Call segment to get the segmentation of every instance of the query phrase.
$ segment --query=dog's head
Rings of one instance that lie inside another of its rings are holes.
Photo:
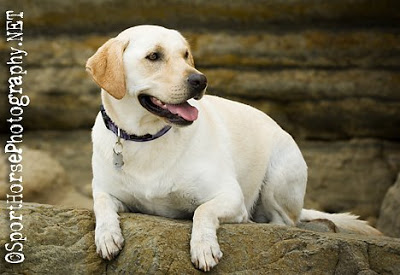
[[[204,95],[207,84],[207,79],[202,73],[195,69],[192,55],[188,43],[180,33],[176,31],[157,26],[146,26],[133,27],[124,31],[116,37],[109,40],[91,57],[87,61],[86,68],[97,84],[116,99],[121,99],[125,97],[135,97],[147,111],[176,125],[188,125],[197,119],[198,110],[187,102],[190,98],[199,99]]]

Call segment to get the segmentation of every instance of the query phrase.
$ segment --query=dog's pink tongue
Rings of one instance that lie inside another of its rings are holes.
[[[171,104],[166,104],[167,109],[172,113],[180,116],[186,120],[188,121],[192,121],[196,120],[198,116],[198,109],[192,106],[187,102],[184,103],[175,105]]]

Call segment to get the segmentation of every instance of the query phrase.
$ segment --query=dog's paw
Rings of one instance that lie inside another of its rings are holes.
[[[204,241],[195,241],[191,240],[191,260],[195,267],[201,270],[205,271],[209,271],[218,264],[220,259],[222,258],[223,254],[220,249],[218,242],[216,240],[210,241],[202,240]]]
[[[96,229],[95,234],[95,241],[97,249],[96,251],[103,259],[111,260],[117,256],[122,249],[124,245],[124,239],[122,235],[121,230],[118,226],[107,229],[103,228]]]

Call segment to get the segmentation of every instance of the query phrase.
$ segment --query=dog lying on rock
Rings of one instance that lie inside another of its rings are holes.
[[[148,25],[129,28],[105,43],[87,62],[86,68],[94,80],[102,89],[101,95],[103,106],[96,119],[92,132],[93,148],[93,195],[96,220],[95,239],[98,253],[105,259],[113,259],[123,247],[124,242],[119,223],[119,212],[138,212],[173,218],[193,218],[190,246],[191,260],[196,267],[207,272],[218,263],[223,255],[219,246],[216,232],[220,223],[266,222],[294,227],[299,221],[318,219],[329,219],[339,227],[366,234],[380,234],[377,230],[349,214],[329,214],[313,210],[302,209],[307,179],[307,166],[299,149],[292,137],[267,115],[249,106],[214,96],[204,95],[207,85],[207,77],[196,69],[188,43],[179,32],[161,27]]]

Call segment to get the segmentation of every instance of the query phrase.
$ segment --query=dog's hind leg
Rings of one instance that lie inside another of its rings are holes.
[[[254,217],[255,222],[268,222],[278,224],[293,226],[298,222],[303,205],[307,179],[307,166],[299,149],[293,139],[289,135],[281,139],[274,148],[271,155],[269,164],[266,173],[260,195],[259,201],[256,207]]]

